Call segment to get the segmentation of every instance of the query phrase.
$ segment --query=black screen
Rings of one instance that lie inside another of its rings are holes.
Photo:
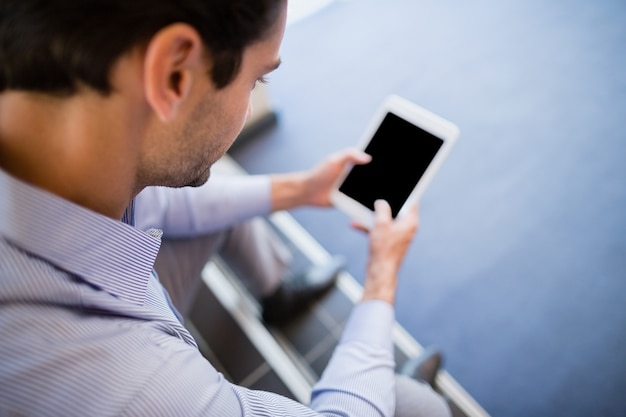
[[[365,165],[354,166],[338,190],[358,201],[363,205],[373,210],[375,200],[384,199],[391,205],[393,218],[397,215],[406,200],[443,144],[443,140],[402,119],[393,113],[388,113],[365,150],[372,158],[371,162]]]

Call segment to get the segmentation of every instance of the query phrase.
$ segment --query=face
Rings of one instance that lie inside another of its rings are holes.
[[[197,104],[172,128],[158,134],[163,138],[157,142],[162,145],[148,153],[151,157],[142,165],[150,167],[147,178],[139,179],[140,185],[161,185],[173,187],[196,186],[204,184],[210,176],[210,168],[228,149],[241,131],[252,110],[250,103],[251,95],[256,84],[266,75],[280,65],[279,51],[284,32],[286,19],[286,1],[284,3],[281,15],[266,38],[247,47],[243,54],[240,70],[234,80],[224,88],[217,91],[207,73],[204,88],[195,88],[192,98]]]

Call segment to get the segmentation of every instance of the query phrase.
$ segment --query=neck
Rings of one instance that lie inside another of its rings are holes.
[[[0,94],[0,167],[13,176],[75,203],[112,218],[119,219],[130,201],[138,191],[134,183],[137,161],[136,145],[128,128],[133,114],[114,97],[103,97],[94,92],[81,92],[69,98],[56,98],[41,94],[9,91]]]

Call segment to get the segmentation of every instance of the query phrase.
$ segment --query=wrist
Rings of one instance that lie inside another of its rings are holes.
[[[298,207],[306,204],[306,176],[299,172],[284,174],[277,174],[271,175],[272,211],[286,210]]]
[[[385,301],[392,305],[394,304],[397,285],[397,268],[390,262],[379,263],[371,263],[368,267],[367,275],[364,286],[362,301],[373,300],[380,300]]]
[[[366,284],[361,298],[362,302],[374,300],[382,301],[386,302],[391,305],[395,305],[395,301],[396,287],[394,286],[392,287],[388,285],[374,285]]]

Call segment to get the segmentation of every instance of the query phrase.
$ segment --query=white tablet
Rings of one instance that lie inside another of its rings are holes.
[[[459,130],[456,125],[400,97],[393,95],[386,98],[371,121],[358,146],[373,158],[369,164],[351,166],[339,180],[331,195],[331,200],[335,206],[366,227],[371,228],[374,218],[374,202],[378,199],[384,199],[390,204],[394,218],[420,197],[458,138]]]

